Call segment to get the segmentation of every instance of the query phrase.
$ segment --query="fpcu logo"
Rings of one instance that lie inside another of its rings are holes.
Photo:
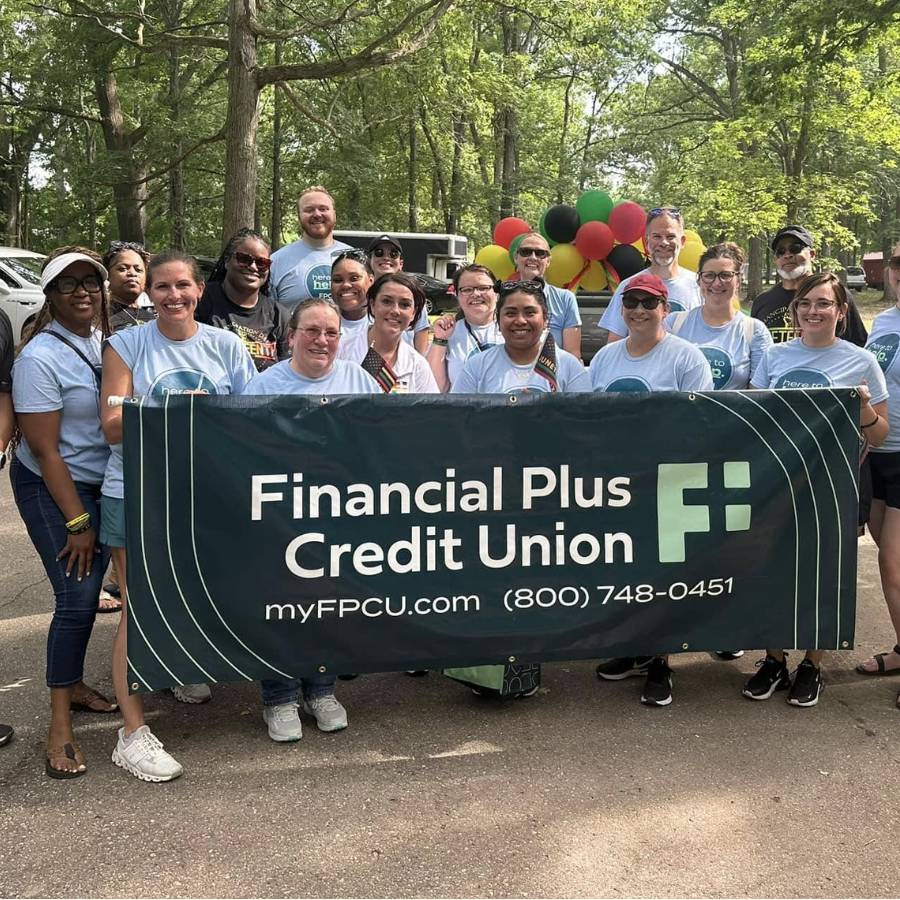
[[[896,357],[900,343],[900,336],[896,333],[888,333],[880,335],[867,345],[866,349],[873,353],[882,371],[886,373]]]
[[[686,464],[659,464],[658,469],[657,500],[658,526],[658,549],[660,562],[684,562],[686,558],[685,547],[685,534],[690,533],[710,533],[709,506],[699,504],[685,504],[684,499],[684,490],[699,490],[708,488],[708,463],[691,463]],[[747,490],[751,485],[749,461],[730,461],[723,464],[723,481],[726,489]],[[751,521],[751,506],[747,504],[725,504],[725,531],[732,532],[749,530]]]
[[[650,392],[650,386],[644,379],[637,377],[622,377],[613,380],[606,388],[606,392]]]
[[[684,304],[670,296],[668,299],[669,311],[672,312],[678,312],[685,311],[685,307]]]
[[[784,388],[797,388],[828,387],[832,386],[831,378],[823,372],[816,370],[800,368],[789,371],[776,380],[775,389]]]
[[[714,389],[719,390],[723,388],[731,379],[733,372],[733,362],[729,353],[721,348],[717,347],[701,347],[699,348],[706,358],[710,366],[712,376],[714,383]]]
[[[325,297],[330,297],[331,283],[331,268],[327,265],[319,265],[310,269],[307,276],[307,291],[310,297],[314,298]]]
[[[164,372],[155,379],[147,392],[149,396],[158,399],[163,399],[166,395],[198,392],[210,394],[218,394],[218,388],[217,384],[203,373],[192,369],[177,369]]]

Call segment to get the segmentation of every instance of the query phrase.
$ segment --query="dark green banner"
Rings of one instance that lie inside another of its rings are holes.
[[[859,399],[853,390],[811,390],[660,394],[311,398],[169,396],[162,405],[129,403],[125,409],[125,459],[129,589],[128,652],[132,689],[147,690],[188,683],[351,672],[391,671],[493,663],[556,660],[738,647],[847,648],[854,639]]]

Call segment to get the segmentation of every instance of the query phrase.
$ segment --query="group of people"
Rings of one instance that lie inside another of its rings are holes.
[[[302,238],[272,254],[264,236],[246,228],[230,239],[205,285],[193,257],[173,250],[149,257],[141,246],[116,241],[103,258],[85,247],[60,247],[47,256],[40,280],[47,301],[14,355],[9,324],[0,317],[0,450],[11,443],[10,474],[16,504],[53,587],[56,602],[46,645],[51,710],[44,771],[54,779],[79,778],[88,768],[73,731],[72,711],[122,715],[112,762],[144,781],[168,781],[183,772],[144,720],[142,699],[128,692],[126,657],[127,572],[121,407],[107,403],[111,396],[162,397],[169,393],[276,395],[313,394],[700,391],[829,386],[858,387],[862,398],[859,421],[872,497],[861,513],[878,545],[883,587],[899,645],[859,665],[858,672],[875,676],[900,672],[900,435],[890,430],[900,411],[888,408],[900,397],[900,306],[878,315],[870,336],[845,333],[856,312],[845,287],[832,273],[813,273],[813,241],[804,228],[790,225],[777,233],[772,244],[782,284],[756,299],[751,317],[739,310],[743,251],[733,243],[717,243],[702,253],[697,274],[680,269],[676,260],[685,240],[681,212],[671,207],[650,210],[646,230],[647,268],[619,284],[602,319],[610,341],[585,367],[581,358],[581,322],[573,293],[544,283],[551,250],[540,233],[525,234],[515,253],[518,279],[499,283],[485,266],[465,265],[452,276],[460,310],[429,323],[421,284],[403,271],[402,245],[383,234],[363,252],[334,241],[334,201],[324,187],[305,191],[298,204]],[[262,717],[272,740],[289,742],[302,736],[301,710],[326,732],[347,727],[347,712],[335,695],[335,677],[262,681]],[[770,648],[742,693],[762,701],[784,688],[789,704],[815,706],[823,688],[820,650],[808,650],[792,674],[782,648]],[[110,560],[124,611],[113,644],[114,703],[83,682],[85,654]],[[643,676],[642,703],[662,707],[672,702],[672,671],[665,655],[606,660],[596,668],[601,681]],[[211,697],[208,685],[183,685],[172,692],[183,703],[203,703]],[[900,289],[900,244],[888,267],[891,286]]]

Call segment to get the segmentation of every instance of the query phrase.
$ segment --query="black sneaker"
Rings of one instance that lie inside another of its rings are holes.
[[[742,691],[744,696],[753,700],[767,700],[778,690],[790,688],[790,677],[785,661],[780,661],[768,654],[764,659],[757,662],[758,671],[747,681]]]
[[[649,656],[639,657],[615,658],[600,664],[596,667],[596,674],[600,679],[613,681],[624,679],[631,676],[646,675],[649,664],[653,658]]]
[[[744,654],[744,650],[718,650],[713,652],[718,659],[726,661],[732,661],[741,658]]]
[[[787,701],[789,704],[801,707],[811,707],[817,704],[824,686],[820,668],[807,659],[804,659],[797,668]]]
[[[0,746],[7,744],[13,736],[14,730],[10,725],[0,724]]]
[[[648,667],[646,680],[641,697],[641,703],[652,706],[666,706],[672,703],[672,670],[662,657],[654,657]]]

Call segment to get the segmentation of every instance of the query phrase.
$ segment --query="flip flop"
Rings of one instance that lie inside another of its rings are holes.
[[[70,711],[77,711],[101,714],[111,714],[118,711],[118,704],[114,703],[94,689],[88,687],[82,697],[76,701],[74,698],[70,701]],[[98,703],[105,705],[106,708],[98,708]]]
[[[66,780],[80,777],[86,774],[86,769],[72,771],[58,768],[52,765],[51,759],[55,757],[63,756],[72,761],[77,761],[77,754],[81,750],[71,743],[66,743],[62,747],[48,748],[45,764],[45,771],[48,776],[54,779],[61,780]]]
[[[882,653],[874,654],[872,658],[876,661],[877,669],[873,671],[864,668],[862,664],[856,666],[855,671],[860,674],[872,677],[879,677],[900,675],[900,667],[889,669],[885,669],[884,658],[891,652],[900,655],[900,643],[890,651]]]
[[[97,614],[104,614],[121,612],[123,607],[121,599],[109,592],[105,588],[99,592]],[[105,606],[101,604],[108,604]]]

